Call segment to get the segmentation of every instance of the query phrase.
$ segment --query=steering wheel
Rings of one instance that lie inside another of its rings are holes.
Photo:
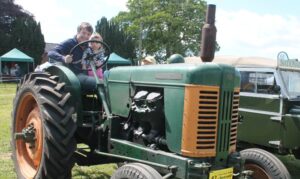
[[[108,54],[105,58],[104,62],[98,67],[95,68],[100,68],[104,66],[107,63],[110,56],[110,54],[111,52],[109,47],[105,42],[97,40],[86,40],[88,41],[84,41],[78,44],[71,49],[69,54],[73,54],[73,52],[74,50],[82,45],[86,44],[90,42],[94,42],[99,43],[103,46],[104,46],[105,49]],[[102,52],[97,52],[99,53],[94,53],[87,55],[86,59],[89,60],[87,59],[92,59],[92,58]]]

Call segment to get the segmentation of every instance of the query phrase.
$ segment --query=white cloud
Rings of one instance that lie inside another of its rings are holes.
[[[235,12],[231,12],[222,10],[218,10],[216,16],[216,23],[218,31],[217,34],[217,40],[222,49],[217,54],[227,55],[250,56],[261,56],[273,58],[276,58],[278,51],[285,51],[289,54],[291,58],[296,58],[300,57],[300,52],[298,49],[300,42],[300,18],[293,16],[286,16],[271,14],[259,14],[245,10],[240,10]]]
[[[61,0],[15,0],[15,4],[20,4],[24,9],[28,11],[35,15],[35,19],[41,23],[42,31],[45,37],[45,42],[51,42],[58,43],[68,38],[70,38],[76,34],[76,29],[79,24],[84,21],[89,22],[94,26],[99,19],[104,16],[109,19],[112,17],[117,15],[119,11],[123,11],[126,10],[126,4],[127,0],[88,0],[80,2],[69,0],[59,1]]]

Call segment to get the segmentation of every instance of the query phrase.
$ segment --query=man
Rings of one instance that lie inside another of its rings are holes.
[[[15,64],[16,71],[15,72],[16,77],[19,77],[20,78],[22,74],[20,66],[17,64]]]
[[[175,54],[171,55],[167,60],[168,65],[169,64],[178,63],[184,63],[185,62],[183,56],[179,54]]]
[[[69,67],[77,76],[80,81],[81,85],[83,91],[90,91],[96,88],[96,82],[93,77],[89,77],[86,72],[82,70],[81,59],[82,61],[82,56],[84,51],[87,47],[87,44],[84,45],[77,48],[70,55],[70,50],[75,46],[80,43],[89,39],[93,32],[93,28],[90,24],[86,22],[82,22],[78,27],[77,29],[77,33],[74,37],[63,42],[56,47],[52,50],[48,52],[49,62],[52,63],[61,63]]]
[[[146,57],[142,60],[141,65],[149,65],[156,64],[156,61],[154,57],[152,56],[148,56]]]

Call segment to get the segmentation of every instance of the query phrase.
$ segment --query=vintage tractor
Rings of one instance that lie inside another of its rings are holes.
[[[59,65],[55,65],[48,68],[42,73],[31,73],[26,75],[19,84],[14,102],[12,116],[12,155],[15,168],[18,178],[71,178],[71,171],[75,162],[79,165],[91,165],[117,162],[119,167],[111,178],[141,178],[145,179],[172,178],[240,178],[247,177],[252,172],[243,170],[243,161],[236,149],[239,98],[240,74],[235,68],[227,65],[209,63],[213,58],[216,30],[214,25],[215,5],[209,5],[207,19],[207,23],[203,29],[203,48],[202,59],[209,62],[200,65],[174,64],[122,67],[117,67],[105,72],[103,81],[96,77],[97,87],[94,91],[82,93],[80,82],[76,76],[69,68]],[[96,70],[92,64],[94,74]],[[107,47],[105,43],[98,41]]]

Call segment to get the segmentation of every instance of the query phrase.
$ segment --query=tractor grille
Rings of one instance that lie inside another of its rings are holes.
[[[239,96],[239,92],[240,91],[236,90],[234,92],[230,91],[223,91],[222,96],[220,114],[219,118],[220,116],[219,122],[220,128],[218,136],[218,142],[219,140],[218,147],[218,152],[227,152],[231,152],[235,151],[236,147],[237,131],[238,116]]]
[[[222,94],[221,108],[220,113],[220,126],[219,135],[218,151],[220,152],[224,152],[228,151],[229,147],[230,134],[231,122],[232,104],[233,92],[224,91]]]
[[[230,145],[229,152],[231,153],[235,151],[236,149],[237,135],[238,117],[239,97],[239,89],[235,89],[233,97],[232,112],[231,130],[230,133]]]
[[[196,148],[199,149],[215,149],[216,145],[216,133],[217,125],[218,119],[217,121],[218,107],[218,91],[199,90],[199,104],[198,121],[198,125],[197,139],[197,143]]]
[[[219,100],[219,87],[209,86],[187,86],[185,90],[184,118],[183,121],[182,151],[182,155],[193,157],[212,157],[216,155],[216,147],[218,122]]]

